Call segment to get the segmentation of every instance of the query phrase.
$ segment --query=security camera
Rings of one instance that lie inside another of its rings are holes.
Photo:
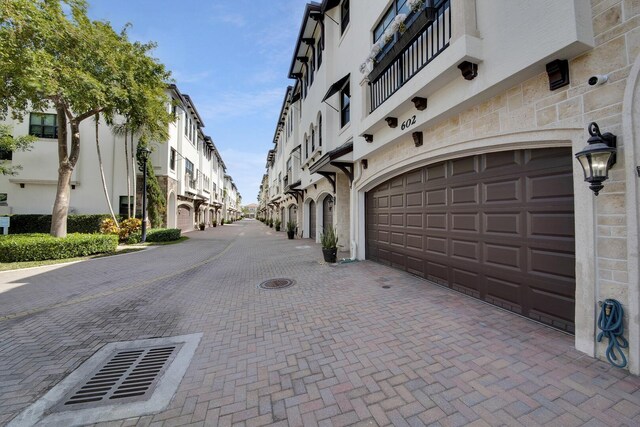
[[[601,85],[607,82],[609,77],[608,75],[597,75],[590,77],[588,80],[588,84],[592,86]]]

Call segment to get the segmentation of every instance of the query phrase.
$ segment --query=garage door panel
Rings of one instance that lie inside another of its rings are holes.
[[[399,176],[401,177],[393,178],[390,183],[390,188],[392,189],[402,187],[404,186],[404,176]]]
[[[461,240],[451,239],[451,255],[453,258],[457,258],[466,260],[470,260],[474,262],[480,262],[480,243],[476,241],[467,241]]]
[[[379,193],[377,188],[367,194],[367,211],[371,205],[374,213],[367,212],[367,218],[374,218],[377,224],[367,224],[367,244],[377,247],[366,252],[368,257],[424,277],[438,284],[452,288],[566,331],[573,332],[575,281],[575,252],[573,198],[573,157],[570,148],[507,151],[451,160],[421,168],[392,179],[378,188],[387,188],[388,193]],[[402,178],[403,186],[391,187],[391,181],[399,183]]]
[[[453,178],[458,177],[461,175],[474,174],[478,172],[478,157],[466,157],[448,162],[450,170],[450,176]]]
[[[444,188],[429,190],[426,193],[426,203],[427,207],[447,206],[447,190],[448,189]]]
[[[487,292],[485,297],[485,301],[515,312],[521,314],[523,313],[522,302],[522,287],[519,283],[492,276],[486,276]]]
[[[391,232],[390,235],[390,244],[392,245],[399,246],[403,248],[405,247],[405,233]]]
[[[414,234],[407,234],[406,237],[406,242],[407,248],[411,249],[420,250],[420,251],[424,250],[424,246],[423,245],[424,239],[422,235]]]
[[[522,201],[522,180],[518,178],[510,180],[493,182],[485,184],[483,186],[484,203],[495,203],[518,202]]]
[[[418,213],[416,214],[407,214],[406,217],[407,223],[407,227],[412,228],[412,227],[419,228],[423,228],[423,215],[422,213]]]
[[[487,265],[498,268],[504,268],[518,271],[522,270],[522,248],[518,246],[512,246],[496,244],[488,244],[484,243],[484,263]]]
[[[504,171],[505,168],[510,167],[518,167],[522,165],[523,158],[521,151],[507,151],[503,152],[493,153],[489,155],[482,156],[482,171],[491,171],[495,170]]]
[[[432,236],[428,236],[426,239],[426,251],[434,254],[443,255],[447,255],[447,248],[448,246],[446,238],[440,238]]]
[[[572,253],[567,253],[537,248],[529,248],[528,253],[528,259],[530,271],[532,274],[549,276],[551,279],[560,276],[569,279],[573,279],[575,272],[575,255]]]
[[[427,279],[441,285],[445,286],[449,286],[449,276],[448,272],[449,268],[444,264],[439,263],[430,261],[425,261],[425,275]]]
[[[520,212],[512,212],[510,213],[485,213],[483,216],[483,233],[502,235],[521,236],[524,234],[522,229],[521,216]]]
[[[481,293],[479,287],[480,280],[479,279],[479,273],[457,268],[452,268],[451,277],[452,275],[452,287],[456,290],[472,296],[476,298],[481,298]]]
[[[426,174],[427,182],[432,184],[434,181],[443,180],[447,176],[446,172],[447,164],[445,163],[441,163],[439,164],[433,165],[426,168]]]
[[[468,204],[470,203],[477,204],[479,200],[478,196],[479,190],[478,185],[472,185],[455,187],[451,188],[451,204],[455,205],[462,204]]]
[[[418,191],[420,192],[416,192],[408,193],[406,197],[407,207],[422,207],[423,205],[423,191]]]
[[[527,182],[526,180],[528,201],[537,201],[557,199],[565,199],[573,196],[573,183],[571,174],[563,173],[555,173],[555,174],[527,177]]]
[[[574,217],[573,212],[566,211],[564,212],[527,212],[528,236],[539,238],[551,238],[553,239],[562,238],[574,240]]]
[[[479,213],[468,214],[456,213],[451,213],[451,230],[454,231],[472,232],[477,233],[479,232]]]
[[[446,230],[447,228],[448,218],[446,213],[426,213],[426,228],[429,230]]]

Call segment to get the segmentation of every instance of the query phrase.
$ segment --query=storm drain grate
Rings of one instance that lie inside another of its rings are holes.
[[[282,289],[290,287],[294,285],[295,283],[293,280],[285,278],[279,278],[275,279],[270,279],[263,282],[258,285],[258,288],[263,289],[269,290],[278,289]]]
[[[104,346],[39,399],[27,408],[9,423],[8,427],[22,427],[39,425],[71,427],[124,419],[157,413],[163,410],[168,406],[184,376],[202,337],[201,333],[171,337],[109,343]]]
[[[65,407],[89,404],[93,407],[101,402],[108,403],[113,403],[125,400],[129,401],[146,399],[147,395],[152,392],[159,378],[178,352],[180,346],[166,346],[117,352],[84,383],[70,393],[68,398],[60,405]]]

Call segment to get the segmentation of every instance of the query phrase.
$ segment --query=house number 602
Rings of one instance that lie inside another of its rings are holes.
[[[411,118],[403,122],[401,126],[401,129],[404,130],[408,128],[416,123],[416,117],[414,114]]]

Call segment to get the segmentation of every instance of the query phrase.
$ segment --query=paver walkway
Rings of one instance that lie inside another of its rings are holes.
[[[284,232],[277,233],[255,221],[244,221],[190,234],[191,239],[181,244],[43,270],[0,274],[0,426],[7,422],[56,384],[107,342],[204,332],[198,350],[170,406],[161,413],[104,425],[334,425],[549,425],[640,425],[640,379],[573,350],[573,338],[464,296],[378,264],[363,262],[331,266],[323,264],[320,247],[307,240],[287,240]],[[272,291],[258,290],[256,285],[267,278],[288,277],[297,282],[294,287]]]

